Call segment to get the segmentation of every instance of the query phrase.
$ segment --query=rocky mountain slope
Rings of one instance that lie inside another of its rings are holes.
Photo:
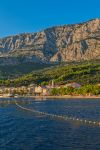
[[[87,22],[79,24],[72,25],[68,25],[60,26],[49,28],[41,32],[35,33],[21,34],[0,39],[0,65],[9,64],[15,64],[28,62],[32,62],[41,63],[39,62],[46,63],[62,61],[79,61],[83,60],[100,59],[100,19],[94,19]]]

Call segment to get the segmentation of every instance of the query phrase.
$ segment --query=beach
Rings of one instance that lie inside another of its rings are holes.
[[[94,95],[90,96],[86,95],[86,96],[81,95],[77,96],[73,95],[75,96],[69,95],[64,95],[63,96],[18,96],[13,98],[17,98],[23,97],[27,98],[25,97],[29,98],[30,97],[30,98],[39,99],[68,99],[66,98],[71,99],[69,98],[73,99],[77,99],[75,98],[80,99],[88,99],[86,98],[95,99],[100,99],[100,95],[96,95],[98,96]],[[0,95],[0,98],[12,98],[6,95],[2,95],[1,97]]]

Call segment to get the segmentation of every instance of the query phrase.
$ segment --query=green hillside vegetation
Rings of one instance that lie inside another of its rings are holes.
[[[59,64],[61,65],[54,66],[47,68],[35,71],[32,72],[26,75],[24,75],[20,77],[14,79],[4,80],[0,80],[0,85],[9,86],[15,86],[15,87],[24,85],[28,85],[34,83],[43,85],[47,85],[47,84],[51,83],[52,80],[54,80],[54,83],[57,84],[63,84],[71,82],[77,82],[83,85],[87,85],[90,84],[94,85],[100,83],[100,61],[98,60],[99,61],[84,62],[80,63],[64,64]]]
[[[29,73],[35,70],[35,71],[38,70],[48,67],[52,66],[51,65],[43,64],[27,63],[23,64],[22,62],[22,64],[14,65],[10,65],[0,66],[0,80],[11,79],[13,79]]]
[[[77,89],[76,87],[76,89],[71,87],[62,88],[64,87],[62,87],[58,89],[57,88],[53,88],[51,91],[51,95],[56,95],[54,96],[59,95],[99,95],[100,93],[100,86],[94,85],[85,85]]]

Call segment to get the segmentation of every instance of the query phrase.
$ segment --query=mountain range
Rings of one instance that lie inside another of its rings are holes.
[[[100,59],[100,18],[95,18],[97,19],[90,20],[86,22],[78,24],[66,25],[58,26],[49,28],[37,33],[28,33],[11,36],[3,38],[0,39],[0,65],[14,65],[22,63],[31,63],[29,62],[38,63],[45,63],[47,64],[61,62],[80,61],[87,60]]]

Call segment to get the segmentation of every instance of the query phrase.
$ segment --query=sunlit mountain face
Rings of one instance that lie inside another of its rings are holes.
[[[53,62],[60,62],[65,61],[63,62],[76,61],[98,59],[100,58],[100,19],[94,19],[80,24],[70,25],[58,26],[46,29],[44,31],[36,33],[21,34],[0,39],[0,65],[14,65],[22,63],[32,62],[37,63],[45,63],[47,64]]]

